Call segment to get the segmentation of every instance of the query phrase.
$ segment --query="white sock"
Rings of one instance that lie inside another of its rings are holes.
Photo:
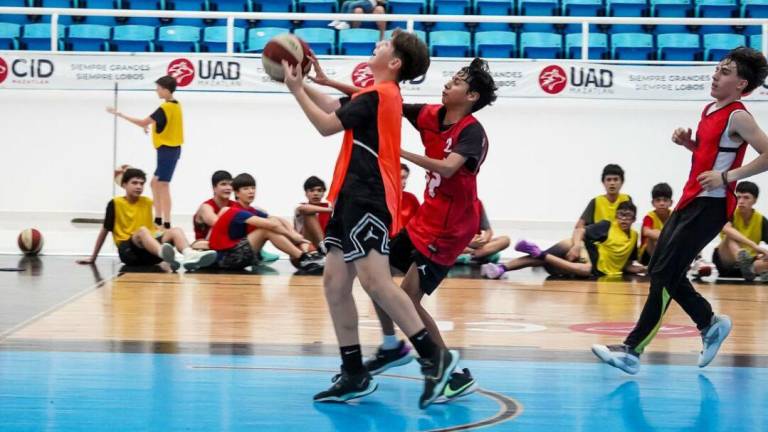
[[[381,345],[381,349],[389,350],[397,348],[399,345],[399,341],[396,335],[383,335],[383,341]]]

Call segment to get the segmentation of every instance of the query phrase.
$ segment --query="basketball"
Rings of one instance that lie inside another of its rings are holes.
[[[26,255],[37,255],[41,250],[43,246],[43,238],[41,233],[37,229],[31,228],[22,230],[18,237],[18,245],[20,250]]]
[[[311,63],[308,55],[311,50],[305,41],[294,35],[289,33],[284,33],[274,37],[265,45],[262,55],[262,62],[265,73],[275,81],[284,82],[284,75],[282,61],[284,60],[293,66],[301,63],[302,72],[305,77],[311,69]]]

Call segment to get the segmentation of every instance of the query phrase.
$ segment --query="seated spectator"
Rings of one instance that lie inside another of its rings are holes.
[[[76,261],[81,264],[93,264],[96,260],[108,233],[111,232],[121,260],[124,264],[132,266],[154,265],[165,261],[175,272],[182,264],[186,270],[193,270],[213,264],[217,258],[214,251],[202,252],[194,251],[190,246],[182,230],[178,227],[167,229],[163,232],[156,231],[152,213],[153,205],[152,200],[142,195],[147,176],[142,170],[135,168],[127,168],[122,174],[121,185],[125,190],[125,196],[115,197],[108,203],[103,225],[97,238],[91,258]],[[183,254],[182,263],[176,260],[176,249]]]
[[[402,188],[401,211],[400,209],[401,217],[401,223],[404,228],[416,213],[420,206],[420,203],[417,197],[412,193],[405,191],[410,172],[409,166],[401,162],[401,180]]]
[[[326,192],[326,186],[323,180],[315,176],[312,176],[304,181],[304,190],[306,198],[306,202],[302,203],[296,208],[294,218],[294,227],[305,239],[309,240],[316,250],[324,250],[322,244],[325,234],[326,227],[333,211],[332,205],[324,200],[324,196]]]
[[[232,177],[230,173],[223,170],[218,170],[212,176],[211,181],[213,189],[213,197],[202,203],[196,212],[193,217],[193,222],[195,234],[195,241],[192,247],[199,250],[209,250],[208,239],[210,229],[215,223],[221,213],[234,205],[236,202],[230,199],[232,192]]]
[[[664,224],[669,218],[672,212],[671,207],[673,203],[672,196],[672,188],[666,183],[658,183],[652,189],[652,203],[654,210],[650,211],[643,219],[641,235],[641,245],[639,250],[640,262],[644,265],[648,265],[653,254]]]
[[[310,243],[294,230],[288,221],[271,216],[264,212],[252,207],[256,191],[255,179],[251,175],[243,173],[235,177],[232,183],[236,198],[236,204],[221,214],[211,229],[209,241],[211,248],[218,252],[217,263],[221,269],[239,270],[258,264],[258,254],[267,240],[280,250],[288,254],[299,269],[309,271],[322,267],[324,257],[315,253],[311,254],[307,252]]]
[[[577,222],[572,237],[572,248],[567,253],[565,257],[568,261],[574,262],[580,259],[582,253],[581,246],[581,242],[576,241],[577,233],[586,226],[599,222],[603,220],[614,221],[617,207],[622,203],[627,201],[631,202],[632,198],[628,195],[620,193],[625,179],[624,171],[619,165],[613,164],[609,164],[604,167],[602,174],[601,180],[605,189],[605,194],[597,196],[590,201]]]
[[[634,264],[637,257],[638,233],[631,228],[636,218],[636,206],[628,201],[620,204],[617,209],[616,218],[613,222],[605,220],[578,229],[573,239],[566,239],[543,251],[535,244],[524,240],[517,243],[515,249],[529,256],[514,259],[504,264],[489,263],[482,266],[481,273],[485,278],[498,279],[507,272],[528,267],[543,267],[553,276],[587,278],[605,276],[616,276],[625,273],[635,274],[646,272],[646,266]],[[572,240],[582,243],[587,253],[584,258],[586,262],[573,262],[565,258],[567,253],[573,248]]]
[[[508,248],[510,244],[510,238],[507,236],[501,236],[495,237],[488,217],[482,202],[480,204],[481,213],[480,226],[480,231],[472,240],[463,253],[458,258],[456,264],[482,264],[490,262],[497,263],[500,258],[500,252]]]
[[[386,14],[386,2],[379,0],[347,0],[342,3],[340,13],[350,14],[351,13],[358,14]],[[328,25],[339,30],[345,30],[351,28],[356,28],[360,27],[360,22],[350,22],[334,20]],[[378,29],[383,37],[387,25],[386,21],[376,22]]]
[[[754,280],[759,274],[763,280],[768,274],[768,249],[760,246],[761,242],[768,243],[768,220],[760,213],[753,208],[759,195],[759,188],[754,182],[742,181],[736,186],[737,208],[733,215],[732,220],[726,224],[721,235],[721,242],[713,253],[713,261],[721,277],[728,277],[743,278],[749,281]]]

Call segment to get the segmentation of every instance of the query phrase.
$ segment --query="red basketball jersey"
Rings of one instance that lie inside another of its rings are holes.
[[[480,222],[480,203],[478,199],[476,178],[487,153],[488,145],[487,137],[483,136],[483,152],[475,170],[471,171],[464,165],[450,178],[443,178],[437,173],[429,172],[422,204],[407,226],[409,236],[415,248],[426,257],[438,264],[448,266],[453,265],[456,259],[478,231]],[[464,128],[477,122],[473,115],[468,115],[446,130],[441,131],[438,113],[442,105],[426,105],[420,111],[417,123],[427,157],[440,160],[447,158]]]
[[[199,223],[193,219],[194,231],[196,240],[206,239],[210,231],[211,227],[204,223]],[[209,199],[203,203],[203,205],[207,204],[207,205],[211,206],[215,214],[219,215],[218,214],[221,210],[214,199]],[[232,207],[236,202],[232,200],[229,200],[227,206]]]
[[[696,132],[696,140],[697,146],[693,153],[691,170],[681,198],[677,206],[677,210],[683,209],[704,192],[696,177],[709,170],[731,170],[741,166],[748,143],[744,142],[738,145],[727,145],[732,143],[727,135],[729,122],[733,113],[738,110],[747,111],[741,102],[737,101],[707,114],[714,102],[706,106],[704,110]],[[725,192],[725,197],[727,201],[727,215],[729,219],[736,207],[736,199],[734,193],[736,182],[732,182],[727,185]]]
[[[407,226],[409,222],[417,212],[420,205],[417,197],[409,192],[403,191],[402,195],[401,204],[401,222],[403,226]]]

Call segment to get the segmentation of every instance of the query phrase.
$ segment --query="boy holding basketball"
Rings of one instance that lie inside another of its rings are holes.
[[[710,94],[715,100],[704,108],[694,138],[691,129],[678,128],[673,132],[672,141],[693,153],[690,174],[677,207],[663,227],[649,266],[650,286],[648,297],[635,327],[621,345],[592,345],[592,352],[604,362],[631,374],[637,374],[640,366],[640,356],[659,330],[662,320],[671,300],[675,300],[692,319],[701,333],[703,347],[698,358],[698,367],[706,367],[713,359],[732,328],[731,319],[725,315],[715,315],[709,302],[696,291],[686,276],[688,266],[696,256],[720,231],[733,214],[737,204],[734,192],[735,182],[768,170],[768,138],[740,100],[760,86],[768,75],[768,63],[762,53],[751,48],[739,47],[729,52],[716,67],[712,79]],[[746,166],[741,166],[748,144],[760,155]]]
[[[181,147],[184,141],[183,132],[183,122],[181,106],[173,95],[177,85],[176,79],[170,76],[164,76],[155,81],[157,95],[165,101],[151,115],[143,119],[128,116],[118,111],[113,107],[106,108],[108,112],[126,120],[142,128],[146,134],[152,125],[152,140],[157,153],[157,166],[150,184],[154,200],[155,217],[154,222],[156,226],[161,226],[166,229],[170,229],[171,204],[170,183],[181,153]]]
[[[413,79],[425,73],[429,65],[428,48],[413,34],[395,31],[391,40],[379,41],[368,63],[374,76],[374,85],[347,98],[337,100],[305,84],[300,70],[283,61],[285,83],[314,127],[325,137],[344,131],[344,139],[328,197],[335,209],[326,230],[325,245],[328,251],[324,276],[325,294],[339,342],[342,360],[341,371],[330,388],[315,395],[315,402],[351,400],[372,393],[378,387],[363,364],[358,332],[357,311],[352,293],[353,282],[356,276],[370,297],[387,312],[407,335],[419,354],[426,385],[419,401],[420,408],[426,408],[440,396],[459,359],[458,352],[439,347],[427,330],[406,293],[395,285],[389,267],[389,233],[400,231],[400,147],[402,104],[398,82]]]
[[[152,200],[142,195],[146,177],[142,170],[134,168],[127,168],[122,175],[121,184],[127,195],[113,198],[107,206],[104,222],[96,241],[91,258],[76,261],[81,264],[91,264],[95,262],[109,232],[111,232],[121,260],[125,265],[154,265],[164,261],[175,271],[182,265],[188,270],[193,270],[211,265],[216,259],[216,251],[194,251],[190,246],[181,228],[171,228],[162,233],[156,232],[152,219]],[[181,263],[176,260],[174,247],[185,257]]]

